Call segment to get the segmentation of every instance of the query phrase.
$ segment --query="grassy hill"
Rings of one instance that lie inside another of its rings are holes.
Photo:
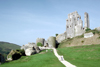
[[[0,67],[66,67],[61,63],[60,63],[58,59],[56,57],[53,52],[50,51],[52,50],[48,50],[48,52],[44,51],[41,52],[41,53],[29,56],[22,56],[20,59],[9,62],[3,63],[5,64],[0,65]]]
[[[84,38],[84,35],[79,36],[69,39],[65,39],[67,40],[62,41],[58,47],[61,48],[65,47],[78,46],[87,45],[96,44],[100,44],[100,34],[96,34],[98,33],[94,34],[94,36],[89,38]]]
[[[100,31],[94,30],[89,30],[85,32],[87,33],[91,32],[95,35],[92,37],[88,38],[84,38],[84,35],[79,36],[72,38],[67,39],[62,41],[58,47],[58,49],[57,49],[59,54],[63,55],[65,59],[66,60],[75,65],[78,67],[100,67]]]
[[[91,45],[79,46],[71,47],[59,48],[57,49],[59,54],[63,55],[65,59],[66,60],[75,65],[78,67],[100,67],[100,44],[98,45]]]
[[[86,29],[88,30],[84,33],[88,33],[91,32],[95,35],[92,37],[88,38],[84,38],[84,35],[78,36],[73,38],[67,39],[64,40],[60,43],[59,48],[67,47],[76,46],[88,45],[95,44],[100,44],[100,31],[96,30],[97,29],[92,30],[88,29],[90,30]]]
[[[5,59],[7,55],[12,49],[19,49],[20,47],[20,46],[12,43],[4,42],[0,42],[0,53],[4,55]]]

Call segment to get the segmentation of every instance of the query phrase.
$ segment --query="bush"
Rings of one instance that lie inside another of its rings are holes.
[[[97,38],[100,39],[100,36]]]
[[[42,48],[43,44],[42,44],[39,42],[38,41],[37,46],[41,46]]]
[[[80,41],[83,43],[84,43],[84,41]]]
[[[92,33],[95,35],[95,34],[94,30]]]
[[[83,34],[79,36],[77,36],[77,38],[81,38],[85,36]]]
[[[91,31],[93,32],[91,33],[95,34],[96,34],[96,33],[100,35],[100,31],[99,31],[95,29]]]
[[[56,34],[56,38],[58,35],[59,34]]]
[[[88,28],[85,30],[86,32],[91,30],[92,29]]]

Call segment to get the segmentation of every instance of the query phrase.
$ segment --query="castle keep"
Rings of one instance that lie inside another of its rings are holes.
[[[68,19],[66,19],[66,38],[72,38],[76,36],[82,35],[85,31],[86,28],[89,28],[89,18],[88,13],[85,12],[84,14],[84,18],[85,24],[83,28],[83,21],[81,20],[81,16],[79,15],[77,11],[76,11],[74,12],[73,12],[69,14],[68,15]]]
[[[56,37],[57,42],[59,43],[64,40],[68,38],[72,38],[76,36],[83,35],[81,34],[85,33],[85,29],[89,28],[89,16],[87,12],[84,13],[84,23],[85,23],[83,28],[83,21],[81,20],[81,16],[79,15],[77,11],[76,11],[74,12],[73,12],[69,14],[68,15],[68,19],[66,19],[66,31],[64,33],[60,34]]]

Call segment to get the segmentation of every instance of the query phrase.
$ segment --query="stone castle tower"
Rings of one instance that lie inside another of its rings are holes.
[[[85,24],[84,26],[85,30],[87,27],[88,29],[90,25],[89,24],[89,16],[87,12],[85,12],[84,15],[84,20]]]
[[[86,28],[89,28],[89,18],[88,13],[85,12],[84,16],[85,20],[85,27],[83,29],[83,21],[81,20],[81,16],[79,15],[77,11],[76,11],[74,12],[73,12],[69,14],[68,15],[68,19],[66,19],[66,38],[72,38],[76,36],[82,35],[85,31]]]

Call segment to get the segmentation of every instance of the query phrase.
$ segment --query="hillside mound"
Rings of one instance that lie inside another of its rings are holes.
[[[67,47],[76,46],[89,45],[96,44],[100,44],[100,31],[94,30],[90,30],[85,33],[93,32],[91,33],[95,34],[93,36],[88,38],[84,38],[84,33],[83,35],[72,38],[66,39],[61,42],[59,46],[59,48]]]
[[[13,50],[21,48],[20,47],[20,46],[12,43],[6,42],[0,42],[0,52],[6,59],[7,55],[8,53],[9,55],[9,53],[13,48]]]

